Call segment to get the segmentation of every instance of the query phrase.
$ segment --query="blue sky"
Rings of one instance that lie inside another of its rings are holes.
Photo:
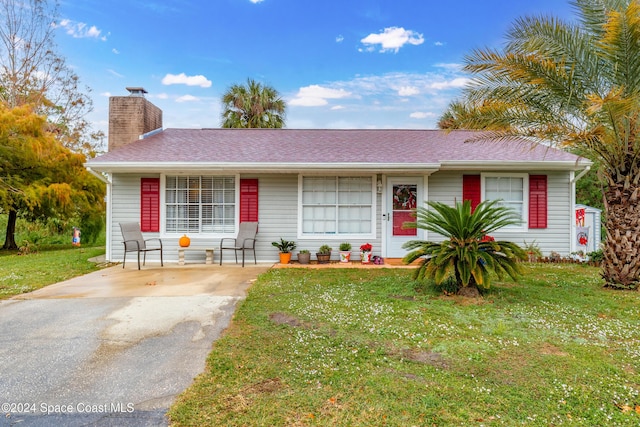
[[[252,78],[277,89],[287,104],[286,126],[290,128],[435,128],[437,120],[451,99],[456,97],[468,78],[460,69],[465,54],[478,47],[500,47],[505,33],[516,18],[527,15],[553,15],[569,19],[572,15],[571,5],[565,0],[460,0],[456,1],[430,0],[162,0],[62,0],[56,41],[60,51],[84,84],[92,89],[94,111],[89,117],[95,128],[107,132],[108,96],[127,95],[126,86],[142,86],[149,92],[147,98],[164,111],[164,127],[195,128],[220,127],[221,96],[230,85]]]

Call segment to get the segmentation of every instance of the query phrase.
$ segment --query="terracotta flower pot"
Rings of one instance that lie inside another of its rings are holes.
[[[279,254],[281,264],[289,264],[291,259],[291,253],[289,252],[285,253],[281,252]]]

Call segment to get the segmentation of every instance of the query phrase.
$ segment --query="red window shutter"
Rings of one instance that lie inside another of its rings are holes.
[[[141,218],[140,216],[141,231],[146,232],[160,232],[160,178],[141,178],[141,199],[140,206]]]
[[[258,179],[240,179],[240,222],[258,222]]]
[[[463,200],[470,200],[471,202],[472,212],[476,207],[481,201],[481,175],[463,175]]]
[[[531,175],[529,178],[529,228],[547,228],[547,175]]]

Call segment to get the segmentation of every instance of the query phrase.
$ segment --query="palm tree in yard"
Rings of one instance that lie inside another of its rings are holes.
[[[415,272],[415,278],[420,280],[432,279],[437,285],[453,279],[460,294],[473,297],[479,294],[479,287],[486,288],[490,286],[491,275],[495,273],[500,279],[506,274],[515,280],[520,273],[520,261],[526,258],[526,252],[515,243],[504,241],[495,241],[489,234],[505,226],[518,224],[521,220],[520,215],[511,209],[501,205],[499,201],[483,201],[472,210],[470,200],[458,203],[454,207],[438,202],[428,202],[429,208],[419,207],[416,211],[416,222],[408,225],[436,233],[445,238],[439,242],[416,240],[405,243],[403,247],[411,251],[402,259],[407,264],[422,258],[420,266]]]
[[[224,109],[222,115],[222,128],[282,128],[284,125],[285,103],[280,97],[278,92],[273,88],[269,86],[264,86],[260,83],[252,79],[248,79],[246,85],[234,84],[226,91],[222,98]]]
[[[507,42],[503,50],[481,49],[474,51],[465,58],[465,70],[472,73],[473,81],[465,90],[461,99],[453,103],[440,121],[441,128],[485,129],[491,139],[508,139],[514,136],[523,136],[552,143],[564,148],[578,151],[601,165],[599,172],[605,184],[604,197],[606,238],[602,275],[608,287],[620,289],[637,289],[640,282],[640,0],[574,0],[572,4],[579,19],[574,23],[547,16],[521,18],[515,22],[507,35]]]

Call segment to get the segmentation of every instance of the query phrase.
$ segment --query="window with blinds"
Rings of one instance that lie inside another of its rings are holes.
[[[165,191],[166,233],[231,233],[235,231],[235,220],[236,198],[235,177],[207,176],[167,176]]]

